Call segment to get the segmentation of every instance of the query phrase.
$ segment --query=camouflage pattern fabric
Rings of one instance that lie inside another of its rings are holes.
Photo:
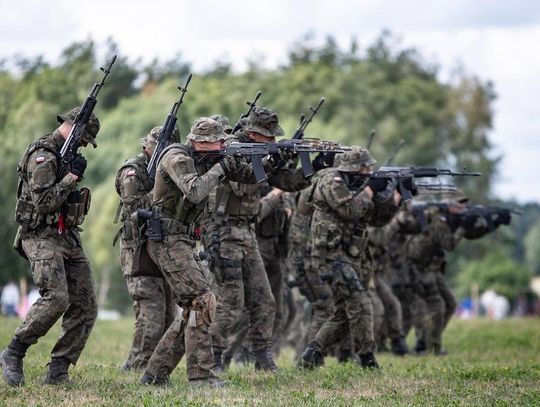
[[[444,328],[445,328],[457,309],[457,302],[455,296],[454,296],[444,274],[440,272],[436,274],[437,286],[442,297],[445,305],[445,313]]]
[[[210,192],[219,183],[224,171],[219,164],[209,165],[202,163],[196,165],[187,148],[181,145],[173,144],[165,150],[158,164],[153,197],[153,209],[159,210],[164,236],[162,241],[148,241],[148,251],[153,261],[158,265],[174,295],[175,299],[184,311],[182,315],[178,315],[165,333],[148,362],[144,372],[158,378],[167,378],[185,353],[188,377],[194,379],[213,377],[211,370],[214,363],[210,327],[215,319],[216,303],[215,295],[211,292],[212,278],[207,268],[202,265],[195,253],[195,242],[192,234]]]
[[[64,207],[69,194],[76,189],[77,182],[68,175],[57,181],[58,160],[55,152],[60,149],[64,141],[58,129],[53,134],[41,138],[34,145],[39,146],[32,151],[28,150],[19,164],[20,190],[16,212],[16,218],[20,225],[20,229],[25,229],[21,235],[21,248],[31,264],[34,284],[39,288],[41,296],[30,309],[22,325],[16,330],[15,335],[22,343],[30,345],[36,343],[40,337],[44,336],[60,317],[62,317],[62,333],[51,353],[52,357],[64,357],[72,364],[76,363],[85,345],[94,324],[97,314],[97,304],[93,279],[90,266],[81,246],[78,228],[67,226],[59,235],[57,222]],[[21,222],[26,217],[28,223]]]

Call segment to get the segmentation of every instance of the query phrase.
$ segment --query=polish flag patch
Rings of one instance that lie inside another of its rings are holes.
[[[36,159],[36,163],[41,163],[45,161],[47,159],[43,156],[38,156]]]
[[[136,174],[136,171],[132,169],[130,170],[128,170],[127,175],[128,176],[132,176]]]

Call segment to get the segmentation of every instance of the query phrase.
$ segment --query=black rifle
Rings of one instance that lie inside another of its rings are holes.
[[[330,273],[321,273],[320,275],[320,279],[324,282],[329,282],[333,280],[335,276],[334,273],[328,272]],[[297,279],[293,279],[286,282],[286,285],[291,288],[298,287],[301,285],[301,281]]]
[[[248,111],[240,116],[240,117],[233,128],[231,134],[235,134],[236,132],[242,128],[242,121],[243,119],[248,117],[253,109],[256,105],[256,103],[263,92],[259,90],[256,95],[253,101],[251,102],[246,102],[249,107]]]
[[[318,104],[315,108],[311,107],[309,108],[311,112],[307,119],[306,119],[304,115],[302,113],[300,120],[300,124],[296,131],[295,132],[292,138],[294,140],[302,139],[304,136],[304,132],[307,126],[309,125],[313,118],[317,113],[322,105],[325,101],[325,97],[321,97]]]
[[[434,167],[393,167],[383,166],[378,170],[369,175],[369,178],[375,178],[394,179],[398,181],[398,188],[405,202],[412,200],[412,195],[411,191],[414,187],[413,178],[433,178],[441,176],[480,176],[482,173],[460,172],[455,172],[449,169],[445,169]]]
[[[206,151],[201,154],[218,154],[224,156],[233,156],[238,155],[247,157],[251,160],[255,177],[258,183],[265,181],[267,179],[263,164],[262,159],[269,155],[279,155],[280,151],[287,151],[298,155],[301,164],[304,177],[308,178],[314,174],[313,167],[310,158],[310,153],[344,153],[352,148],[341,146],[339,142],[314,139],[296,140],[291,139],[270,143],[250,143],[232,142],[220,150],[210,151]]]
[[[158,160],[164,149],[170,144],[171,138],[177,123],[177,114],[179,109],[183,102],[184,96],[193,74],[189,74],[184,87],[178,86],[177,88],[180,92],[179,100],[175,102],[164,123],[157,139],[157,142],[147,167],[147,171],[150,183],[153,186],[155,178]]]
[[[105,83],[106,78],[109,74],[117,56],[114,55],[108,67],[106,68],[101,67],[100,70],[105,74],[100,82],[94,84],[90,92],[86,98],[79,112],[76,116],[73,122],[73,125],[67,138],[60,151],[60,163],[59,174],[63,177],[69,170],[71,164],[77,154],[78,149],[81,147],[81,140],[92,113],[97,103],[97,97],[99,92]]]

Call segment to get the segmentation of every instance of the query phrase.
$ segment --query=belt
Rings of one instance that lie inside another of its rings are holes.
[[[168,234],[182,234],[193,235],[196,227],[194,224],[182,224],[176,221],[172,220],[162,220],[161,224],[164,232]]]

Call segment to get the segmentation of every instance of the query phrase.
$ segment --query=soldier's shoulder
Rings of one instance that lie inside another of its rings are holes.
[[[344,184],[344,181],[340,174],[338,170],[334,168],[327,168],[319,171],[319,175],[317,179],[317,183],[323,185]]]

